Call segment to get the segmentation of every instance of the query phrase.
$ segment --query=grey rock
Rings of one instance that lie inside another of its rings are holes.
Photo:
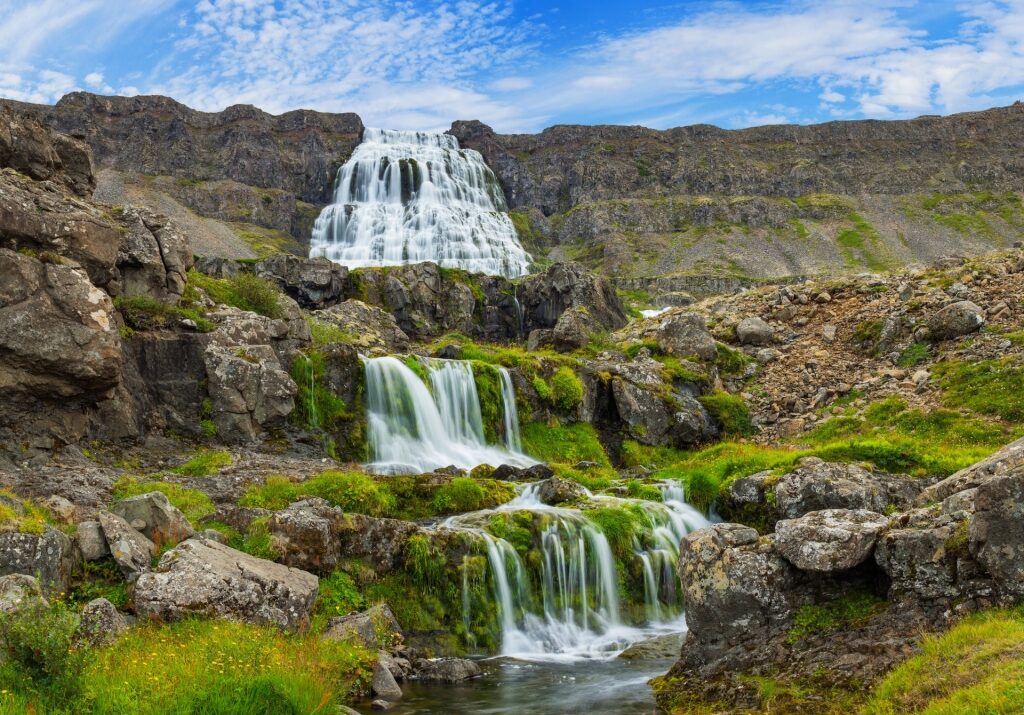
[[[1024,596],[1024,471],[996,477],[977,487],[974,502],[975,513],[969,528],[969,544],[970,552],[993,578],[1003,591],[1016,599]]]
[[[352,345],[358,349],[365,351],[377,349],[392,353],[408,351],[409,337],[401,328],[392,314],[379,307],[370,305],[358,300],[350,299],[326,309],[317,311],[312,314],[313,319],[321,323],[331,325],[345,331]]]
[[[424,659],[417,661],[415,671],[415,678],[424,681],[446,683],[457,683],[480,676],[482,672],[478,664],[472,660],[451,657],[445,658]]]
[[[154,491],[125,499],[115,503],[111,508],[111,512],[123,518],[134,526],[136,521],[141,522],[142,526],[136,528],[152,541],[162,546],[173,545],[194,535],[195,531],[182,512],[172,505],[165,494],[158,491]]]
[[[39,601],[47,605],[40,582],[34,577],[24,574],[9,574],[0,577],[0,613],[12,613],[22,606],[33,601]]]
[[[253,268],[255,274],[272,280],[288,295],[297,301],[301,307],[312,310],[337,304],[343,298],[348,280],[349,269],[324,258],[305,258],[284,254],[276,254],[257,263]]]
[[[381,699],[376,699],[371,702],[371,709],[377,711],[385,711],[390,709],[393,707],[393,703],[387,700]]]
[[[91,520],[82,522],[77,525],[77,532],[76,539],[84,561],[96,561],[110,556],[110,550],[99,522]]]
[[[221,544],[199,538],[191,538],[164,554],[155,572],[143,574],[138,580],[134,594],[135,611],[141,616],[167,621],[175,621],[193,615],[230,618],[253,623],[275,625],[283,628],[296,629],[307,625],[318,590],[318,578],[310,573],[254,557]]]
[[[778,521],[775,527],[775,541],[777,549],[788,561],[801,570],[826,573],[847,570],[867,560],[871,555],[879,534],[888,524],[888,518],[880,514],[864,510],[829,509],[809,513],[796,519]]]
[[[68,593],[80,566],[80,557],[71,540],[63,533],[48,526],[43,534],[32,534],[13,532],[0,533],[0,576],[12,574],[21,574],[36,577],[46,591],[56,593]]]
[[[793,519],[810,512],[828,509],[862,509],[882,513],[890,506],[901,507],[910,504],[920,491],[921,482],[905,475],[893,475],[877,472],[870,472],[858,466],[836,463],[828,463],[816,458],[804,458],[797,469],[782,476],[775,485],[775,502],[780,518]]]
[[[370,650],[377,650],[393,648],[402,642],[403,638],[401,628],[389,606],[385,604],[379,604],[362,612],[345,616],[332,618],[324,632],[322,637],[332,640],[356,642]]]
[[[935,312],[927,320],[927,326],[933,339],[938,340],[952,339],[978,331],[985,323],[985,312],[981,307],[969,301],[958,301]]]
[[[661,660],[675,658],[679,656],[685,637],[685,633],[670,633],[643,640],[632,644],[617,657],[629,660]]]
[[[133,528],[125,519],[106,511],[100,511],[97,516],[111,554],[118,565],[126,581],[133,583],[144,573],[150,570],[153,558],[158,552],[157,546],[142,534]]]
[[[959,471],[939,482],[924,489],[915,501],[918,506],[943,501],[952,495],[962,491],[975,488],[996,477],[1012,473],[1024,466],[1024,437],[1005,446],[989,457]]]
[[[402,691],[391,672],[383,662],[379,659],[373,666],[371,684],[371,692],[380,698],[394,703],[403,697]]]
[[[703,317],[695,313],[684,313],[670,316],[661,321],[656,333],[659,346],[663,352],[679,356],[695,356],[703,360],[713,360],[717,355],[717,344],[707,328]]]
[[[112,603],[104,598],[98,598],[87,603],[82,609],[79,630],[80,637],[86,642],[94,646],[108,645],[114,641],[129,628],[129,623],[126,617],[118,611]]]
[[[540,482],[537,486],[537,496],[543,503],[553,505],[577,500],[585,496],[587,492],[583,486],[573,480],[553,476]]]
[[[774,336],[774,330],[761,318],[752,316],[745,318],[738,323],[736,327],[736,332],[737,338],[741,344],[748,345],[765,346],[771,344]]]

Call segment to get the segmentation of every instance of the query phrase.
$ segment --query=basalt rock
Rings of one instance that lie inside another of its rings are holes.
[[[958,301],[939,310],[930,316],[927,321],[928,330],[932,338],[938,340],[950,339],[970,334],[979,330],[985,323],[985,311],[977,305],[969,301]]]
[[[800,570],[816,572],[833,572],[846,570],[865,562],[870,556],[879,534],[888,524],[888,519],[880,514],[864,510],[838,509],[828,509],[809,513],[796,519],[779,521],[775,526],[775,543],[779,553]]]
[[[163,546],[173,545],[194,535],[195,531],[182,512],[172,505],[165,494],[155,491],[121,500],[111,507],[111,512],[121,517],[130,523],[140,522],[144,525],[141,531],[148,539]]]
[[[120,292],[127,296],[145,296],[167,303],[177,304],[184,290],[188,271],[193,265],[192,249],[187,238],[168,218],[137,207],[127,207],[119,213],[119,221],[125,232],[119,246],[116,260],[121,282]]]
[[[774,487],[775,505],[780,518],[794,519],[810,512],[828,509],[859,509],[882,513],[892,507],[904,507],[910,504],[921,488],[923,482],[904,475],[894,475],[878,472],[870,472],[858,466],[838,463],[828,463],[814,457],[801,460],[798,468],[780,477]]]
[[[272,280],[288,295],[298,302],[301,307],[311,310],[328,307],[339,303],[345,294],[349,271],[346,267],[337,264],[325,258],[304,258],[282,254],[278,254],[258,262],[253,268],[255,274]]]
[[[580,329],[590,332],[611,331],[623,327],[627,321],[621,300],[609,281],[590,272],[580,265],[571,263],[560,263],[552,266],[543,273],[526,278],[519,287],[518,300],[522,304],[524,328],[527,332],[536,329],[552,329],[558,334],[558,324],[568,310],[574,310]],[[563,332],[568,332],[568,327],[563,325]]]
[[[125,580],[130,583],[136,582],[141,575],[150,570],[153,557],[158,553],[158,546],[130,525],[125,519],[109,512],[101,511],[97,516],[111,554],[118,566]]]
[[[356,348],[364,351],[379,350],[389,353],[402,353],[407,351],[409,346],[409,338],[399,326],[392,314],[376,306],[372,306],[355,299],[350,299],[326,309],[313,312],[313,320],[339,328],[349,338],[348,342]]]

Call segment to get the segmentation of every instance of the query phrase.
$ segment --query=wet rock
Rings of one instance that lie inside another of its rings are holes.
[[[0,575],[21,574],[36,577],[48,592],[61,593],[69,593],[76,573],[80,567],[80,558],[71,541],[65,534],[48,526],[43,534],[32,534],[13,532],[0,533]]]
[[[554,471],[546,464],[539,464],[524,468],[516,467],[512,465],[504,464],[494,469],[491,475],[491,479],[506,481],[538,481],[548,479],[554,475]]]
[[[770,345],[774,337],[774,330],[762,319],[758,317],[747,317],[740,321],[736,327],[736,332],[737,338],[742,345],[750,345],[763,346]]]
[[[111,602],[104,598],[98,598],[87,603],[82,609],[79,630],[79,637],[93,646],[107,645],[113,642],[130,627],[127,618],[117,610]]]
[[[371,684],[371,690],[373,694],[384,700],[391,702],[395,702],[401,699],[403,695],[402,691],[391,672],[379,658],[373,666]]]
[[[573,480],[553,476],[537,484],[537,496],[545,504],[554,505],[566,502],[575,501],[586,496],[587,490],[581,485]]]
[[[356,642],[370,650],[390,649],[401,643],[403,639],[401,628],[388,604],[379,604],[362,612],[340,617],[331,618],[322,636],[331,640]]]
[[[253,623],[275,625],[283,628],[296,629],[307,625],[318,590],[318,579],[313,574],[252,556],[215,542],[193,537],[163,555],[155,572],[147,573],[139,577],[134,594],[135,611],[141,616],[167,621],[175,621],[190,616],[225,617]]]
[[[679,356],[695,356],[703,360],[713,360],[717,355],[717,344],[707,328],[703,317],[695,313],[686,313],[670,316],[661,321],[656,333],[659,346],[663,352]]]
[[[301,307],[312,310],[335,305],[343,299],[348,279],[348,268],[335,263],[324,257],[306,258],[285,254],[276,254],[256,263],[253,269],[256,275],[272,280],[288,295],[298,302]]]
[[[633,643],[617,657],[629,660],[662,660],[678,657],[685,637],[685,633],[669,633]]]
[[[173,545],[194,535],[195,531],[182,512],[172,505],[165,494],[155,491],[121,500],[113,505],[110,511],[132,524],[138,521],[142,523],[141,532],[150,540],[163,546]]]
[[[27,603],[34,601],[41,601],[45,606],[47,602],[39,582],[35,577],[24,574],[9,574],[0,577],[0,614],[14,612]]]
[[[870,557],[879,534],[888,524],[888,520],[884,515],[864,510],[828,509],[809,513],[799,518],[779,521],[775,526],[775,543],[779,553],[800,570],[818,572],[833,572],[847,570],[865,561]]]
[[[422,681],[446,683],[457,683],[480,676],[482,672],[476,662],[461,658],[435,658],[418,660],[415,669],[415,678]]]
[[[133,583],[144,573],[150,570],[153,557],[159,552],[155,544],[131,526],[125,519],[109,512],[101,511],[97,516],[110,552],[127,582]]]
[[[985,312],[980,306],[965,300],[956,302],[939,310],[928,317],[927,324],[931,337],[936,340],[946,340],[970,334],[979,330],[985,323]]]

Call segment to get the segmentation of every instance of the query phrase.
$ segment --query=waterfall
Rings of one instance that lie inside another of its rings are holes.
[[[365,367],[368,440],[371,462],[366,468],[377,473],[423,473],[451,465],[468,470],[481,464],[527,466],[537,463],[522,453],[518,447],[518,420],[511,380],[501,380],[504,430],[506,447],[486,444],[484,425],[472,364],[467,361],[430,359],[421,361],[427,372],[431,388],[403,362],[393,357],[362,358]]]
[[[514,389],[509,371],[503,367],[498,368],[501,384],[505,443],[507,448],[514,452],[522,452],[521,441]]]
[[[524,485],[516,499],[495,509],[450,517],[441,526],[471,532],[484,541],[492,582],[495,616],[501,632],[501,654],[531,660],[566,660],[613,657],[630,643],[650,634],[683,629],[675,565],[682,536],[709,523],[700,513],[681,499],[681,489],[676,483],[663,484],[664,502],[587,495],[590,505],[637,509],[647,521],[642,536],[634,539],[633,550],[642,570],[646,624],[634,627],[623,623],[619,572],[609,541],[599,527],[587,518],[587,510],[548,506],[538,500],[538,484]],[[532,519],[533,547],[538,555],[527,562],[509,542],[490,533],[485,526],[494,515],[529,511]]]
[[[447,134],[366,129],[361,142],[337,174],[333,203],[324,208],[314,225],[310,251],[311,257],[322,256],[351,268],[393,265],[430,261],[446,267],[513,277],[524,275],[531,260],[519,243],[514,226],[506,212],[505,199],[496,178],[476,150],[460,149],[456,137]]]

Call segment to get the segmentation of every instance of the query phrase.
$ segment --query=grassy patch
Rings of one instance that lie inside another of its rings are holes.
[[[366,608],[367,603],[349,574],[342,571],[336,571],[319,580],[319,590],[313,613],[311,629],[313,633],[321,632],[331,618],[348,615],[353,612],[362,610]]]
[[[787,643],[793,644],[810,635],[829,633],[863,625],[884,606],[884,600],[872,594],[862,593],[850,593],[824,605],[807,605],[799,607],[794,615],[794,622],[787,635]]]
[[[292,363],[290,374],[298,389],[295,398],[295,408],[289,417],[292,422],[312,429],[332,429],[341,421],[349,417],[347,406],[343,400],[339,398],[325,385],[326,357],[321,351],[309,350],[296,356]]]
[[[122,332],[122,339],[131,339],[134,330],[155,330],[165,328],[184,319],[189,319],[195,322],[199,332],[209,332],[215,329],[215,325],[201,314],[197,308],[171,305],[148,296],[117,296],[114,300],[114,305],[121,313],[126,323],[126,330]]]
[[[395,509],[395,496],[383,485],[379,484],[371,477],[360,472],[326,471],[303,482],[293,482],[285,477],[277,476],[268,477],[264,485],[252,485],[238,502],[241,506],[279,510],[305,497],[321,497],[344,511],[376,516],[386,516]]]
[[[950,406],[967,408],[981,414],[992,415],[1011,422],[1024,422],[1024,400],[1020,399],[1024,391],[1024,364],[1016,358],[1009,357],[971,363],[956,361],[948,361],[935,364],[933,372],[944,392],[943,401]]]
[[[997,610],[973,615],[945,634],[924,638],[921,653],[895,669],[878,685],[863,712],[867,715],[902,715],[912,713],[927,713],[931,715],[1007,715],[1020,712],[1024,695],[1024,612],[1019,608],[1011,610]]]
[[[0,532],[9,531],[39,535],[45,532],[48,524],[51,520],[49,512],[43,507],[36,504],[30,500],[21,499],[8,490],[0,490]]]
[[[583,400],[584,391],[582,382],[571,368],[563,365],[548,379],[551,390],[551,401],[557,407],[563,410],[570,410],[576,408]]]
[[[587,423],[576,423],[569,425],[554,425],[538,422],[531,422],[523,425],[521,437],[524,451],[534,458],[546,462],[572,465],[582,461],[591,461],[604,466],[612,466],[593,426]]]
[[[742,397],[722,391],[719,391],[699,397],[700,402],[721,426],[724,434],[731,436],[746,436],[752,434],[754,430],[748,407]]]
[[[199,450],[191,459],[170,471],[184,476],[197,477],[211,476],[217,473],[223,468],[231,465],[233,460],[230,454],[226,451],[204,450]]]
[[[253,312],[272,318],[278,318],[282,315],[279,300],[281,293],[275,284],[267,279],[247,273],[241,273],[229,279],[214,278],[193,270],[188,273],[188,279],[190,283],[202,289],[217,303],[236,307],[240,309]]]
[[[120,478],[113,486],[113,496],[117,501],[147,493],[157,491],[166,495],[169,502],[183,513],[192,525],[197,525],[201,519],[214,513],[215,509],[213,502],[206,494],[198,490],[188,488],[176,483],[160,481],[140,481],[133,477],[128,476]]]
[[[897,363],[899,367],[907,368],[915,366],[927,360],[930,354],[930,346],[926,343],[917,342],[909,346],[900,353]]]

